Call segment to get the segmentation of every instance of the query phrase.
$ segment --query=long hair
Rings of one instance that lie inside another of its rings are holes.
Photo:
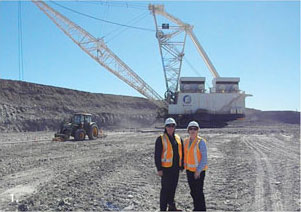
[[[164,127],[164,134],[167,134],[168,135],[167,130],[166,130],[166,127]],[[173,132],[173,138],[175,134],[175,130],[174,130],[174,132]],[[174,129],[175,129],[175,128]]]

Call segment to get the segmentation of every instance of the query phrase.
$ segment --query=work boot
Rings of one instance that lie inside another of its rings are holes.
[[[181,210],[176,208],[176,206],[174,202],[173,204],[168,206],[168,211],[183,211]]]

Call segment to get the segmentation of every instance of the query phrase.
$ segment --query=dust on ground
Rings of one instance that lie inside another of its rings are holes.
[[[145,129],[143,130],[107,131],[107,138],[94,140],[58,142],[52,142],[53,132],[3,133],[0,139],[0,210],[32,210],[37,211],[52,210],[59,211],[63,210],[132,211],[158,210],[159,204],[160,179],[156,174],[154,163],[154,146],[156,137],[163,131],[159,129]],[[201,129],[200,135],[207,139],[209,169],[206,173],[205,182],[205,194],[208,211],[251,211],[295,211],[300,209],[300,126],[291,124],[280,124],[276,125],[255,125],[251,126],[235,125],[220,129]],[[176,201],[179,208],[189,211],[193,209],[185,172],[180,174],[179,183],[176,194]],[[187,136],[186,130],[176,130],[183,137]]]

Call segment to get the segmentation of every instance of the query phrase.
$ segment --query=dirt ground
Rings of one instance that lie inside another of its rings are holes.
[[[0,140],[0,210],[5,211],[26,210],[43,211],[48,210],[63,211],[67,210],[102,211],[154,211],[159,209],[160,178],[156,174],[154,163],[154,146],[156,137],[161,133],[162,129],[146,129],[142,130],[106,131],[107,138],[77,142],[72,141],[62,142],[52,142],[53,132],[2,133]],[[208,157],[208,169],[205,180],[205,194],[208,211],[300,211],[300,126],[292,124],[281,124],[265,126],[255,124],[251,126],[234,125],[219,129],[201,129],[200,135],[207,139]],[[178,207],[187,211],[192,211],[192,200],[190,196],[185,173],[181,173],[176,195],[176,200]],[[176,131],[183,137],[188,136],[185,130]]]

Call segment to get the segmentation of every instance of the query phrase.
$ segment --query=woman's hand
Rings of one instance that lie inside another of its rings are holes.
[[[194,174],[194,178],[197,179],[201,178],[200,177],[200,172],[196,171]]]
[[[159,171],[158,171],[157,175],[158,173],[158,176],[162,177],[163,175],[163,171],[161,170]]]

